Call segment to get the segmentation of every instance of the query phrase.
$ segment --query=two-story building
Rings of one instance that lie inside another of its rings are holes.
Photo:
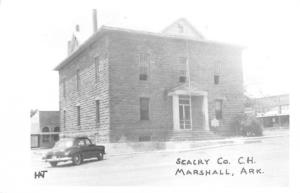
[[[234,45],[206,40],[186,19],[179,19],[160,33],[156,33],[111,27],[103,26],[99,29],[86,41],[78,47],[63,61],[55,68],[59,73],[60,126],[64,136],[86,135],[98,142],[154,141],[185,140],[201,140],[215,137],[214,133],[232,135],[231,122],[235,116],[243,112],[244,95],[243,94],[242,47]]]

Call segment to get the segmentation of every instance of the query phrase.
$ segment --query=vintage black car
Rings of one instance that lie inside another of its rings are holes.
[[[74,138],[62,138],[61,140],[57,141],[55,145],[43,158],[44,161],[48,162],[54,167],[56,166],[58,162],[61,162],[72,161],[74,165],[80,165],[83,161],[84,159],[96,157],[98,160],[102,160],[104,156],[105,152],[105,148],[104,146],[92,144],[91,140],[89,138],[85,137],[76,137]]]

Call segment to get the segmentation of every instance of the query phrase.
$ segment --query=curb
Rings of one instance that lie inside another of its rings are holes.
[[[127,156],[130,155],[135,155],[149,153],[159,153],[178,152],[182,152],[195,151],[205,149],[209,149],[227,146],[237,145],[246,144],[250,142],[256,142],[263,139],[274,138],[287,136],[289,135],[287,132],[286,134],[274,135],[265,136],[257,137],[242,137],[225,139],[209,140],[202,141],[204,144],[201,146],[193,148],[176,149],[169,149],[159,150],[147,151],[135,152],[125,153],[111,154],[107,154],[108,157]],[[38,152],[32,152],[33,154],[41,156],[47,152],[45,151],[42,151]],[[206,143],[214,143],[212,144],[205,144]]]

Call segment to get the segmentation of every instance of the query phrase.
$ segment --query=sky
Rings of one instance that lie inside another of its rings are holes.
[[[108,0],[62,1],[54,0],[48,1],[28,0],[24,1],[6,0],[0,0],[0,50],[1,80],[2,88],[7,89],[4,101],[14,99],[24,103],[28,109],[55,110],[59,109],[58,90],[58,72],[54,71],[54,67],[67,57],[67,42],[71,37],[77,23],[82,33],[81,43],[92,34],[92,9],[98,9],[98,26],[105,25],[155,32],[159,32],[179,18],[184,17],[209,40],[238,44],[246,47],[243,54],[244,82],[248,96],[263,96],[289,93],[291,89],[289,82],[291,81],[290,71],[295,64],[296,48],[293,43],[296,32],[293,27],[297,24],[296,19],[300,18],[297,9],[298,1],[271,1],[263,0],[259,1],[233,0],[222,1],[218,0],[201,1],[181,0],[168,1],[156,0],[147,1],[139,0]]]

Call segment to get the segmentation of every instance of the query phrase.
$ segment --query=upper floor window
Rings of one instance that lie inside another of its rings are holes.
[[[219,84],[220,78],[220,76],[218,75],[214,75],[214,84],[217,84],[215,85]]]
[[[214,68],[214,84],[216,85],[220,83],[220,79],[221,69],[221,64],[222,63],[219,62],[215,63]]]
[[[66,97],[66,80],[64,79],[63,78],[62,83],[63,97]]]
[[[184,83],[186,82],[186,70],[180,70],[179,82]]]
[[[80,106],[76,106],[77,116],[77,126],[80,126],[81,124],[81,114],[80,110],[81,112]]]
[[[149,120],[149,98],[142,97],[141,99],[140,97],[140,119],[143,120]]]
[[[96,100],[96,110],[95,108],[96,112],[96,123],[98,123],[99,125],[100,121],[100,100]]]
[[[99,69],[100,71],[99,66],[100,66],[99,63],[99,56],[95,56],[97,57],[94,57],[94,61],[95,75],[95,81],[96,83],[99,82],[99,77],[100,79],[99,75],[100,73]]]
[[[187,76],[187,57],[179,57],[178,62],[179,60],[179,65],[181,70],[180,71],[179,78],[179,82],[183,83],[186,82]]]
[[[49,128],[48,127],[44,127],[42,130],[42,132],[50,132]]]
[[[80,71],[79,68],[76,72],[76,88],[78,92],[80,89]]]
[[[149,73],[150,61],[150,54],[148,53],[140,53],[139,58],[139,79],[142,80],[148,80]]]

